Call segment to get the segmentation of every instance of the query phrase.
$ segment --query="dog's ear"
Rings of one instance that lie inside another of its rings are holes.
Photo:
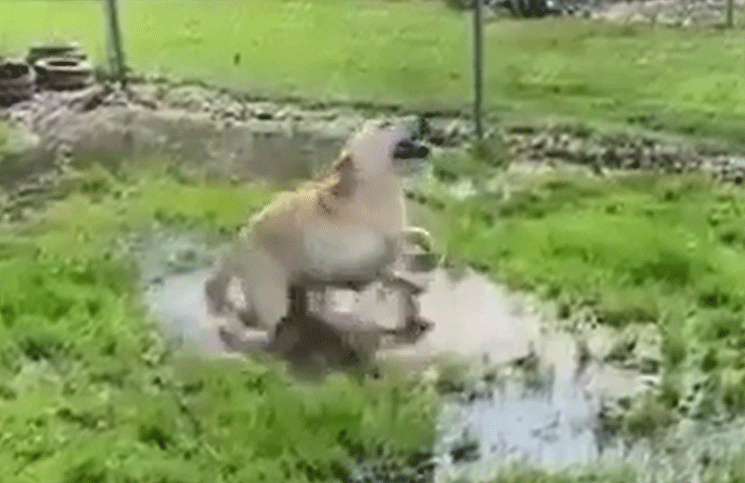
[[[337,197],[349,197],[353,192],[356,185],[355,165],[351,154],[345,153],[338,159],[334,165],[334,171],[336,172],[337,180],[331,189],[332,194]]]

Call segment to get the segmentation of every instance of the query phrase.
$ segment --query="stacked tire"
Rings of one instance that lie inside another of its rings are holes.
[[[65,43],[51,43],[47,44],[43,43],[34,45],[29,48],[28,54],[26,59],[29,64],[33,65],[39,60],[44,58],[57,57],[74,58],[80,60],[86,60],[87,56],[82,51],[79,45],[74,42],[69,42]]]
[[[10,59],[0,60],[0,105],[4,106],[8,106],[20,101],[31,99],[34,94],[36,86],[36,75],[34,69],[27,63],[21,60]]]
[[[50,57],[37,60],[34,65],[39,78],[39,87],[55,90],[73,90],[82,89],[93,84],[94,79],[92,66],[87,61],[69,57]]]
[[[93,69],[86,56],[76,43],[67,43],[63,44],[42,44],[31,47],[27,57],[28,62],[34,66],[37,76],[37,83],[40,88],[56,90],[76,90],[90,86],[94,81]]]

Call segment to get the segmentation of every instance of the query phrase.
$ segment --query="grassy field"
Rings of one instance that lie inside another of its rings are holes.
[[[305,98],[399,103],[427,108],[464,106],[470,99],[470,25],[467,18],[444,7],[441,1],[386,2],[375,0],[336,1],[214,0],[209,2],[169,0],[129,0],[121,3],[128,63],[138,71],[160,70],[249,92],[279,97],[293,95]],[[486,84],[488,104],[493,111],[574,116],[587,120],[598,120],[745,141],[741,127],[745,118],[745,90],[741,73],[745,65],[745,32],[741,30],[681,29],[612,25],[578,19],[546,19],[537,21],[502,20],[489,25],[486,30]],[[0,3],[0,17],[11,19],[0,30],[0,50],[21,53],[34,40],[55,35],[79,38],[98,62],[105,56],[101,2],[86,0],[8,0]],[[234,65],[234,55],[240,54],[240,64]]]

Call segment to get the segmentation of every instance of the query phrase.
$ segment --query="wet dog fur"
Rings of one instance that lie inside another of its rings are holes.
[[[414,160],[426,157],[429,150],[414,140],[406,128],[374,120],[368,123],[347,142],[339,157],[320,179],[306,182],[293,192],[282,192],[250,221],[237,240],[220,257],[212,275],[204,287],[209,312],[217,316],[233,309],[227,299],[227,287],[233,277],[240,280],[246,307],[241,317],[244,324],[274,332],[287,313],[289,288],[294,285],[331,284],[344,281],[361,286],[376,280],[391,278],[389,269],[400,255],[404,239],[422,230],[407,227],[403,192],[397,168]]]

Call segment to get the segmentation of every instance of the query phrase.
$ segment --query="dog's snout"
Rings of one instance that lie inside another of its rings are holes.
[[[419,159],[427,157],[429,153],[429,148],[422,144],[412,139],[404,139],[397,143],[394,150],[393,157],[397,159]]]

